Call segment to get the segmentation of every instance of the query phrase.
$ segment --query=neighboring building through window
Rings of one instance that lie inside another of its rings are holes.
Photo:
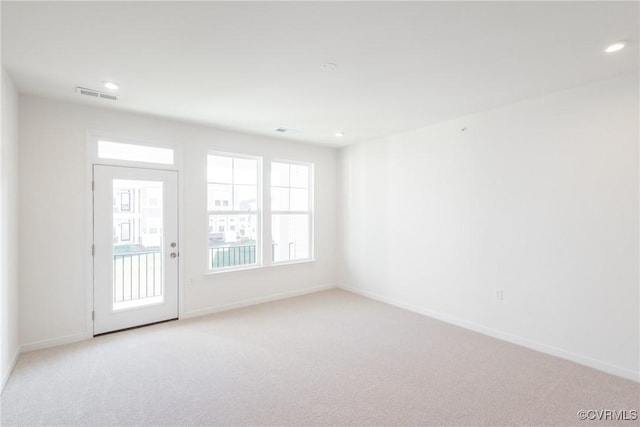
[[[312,200],[313,165],[309,164],[281,161],[273,161],[271,165],[271,204],[272,214],[271,223],[272,245],[272,259],[273,263],[312,259]]]
[[[208,195],[207,202],[209,219],[208,254],[209,268],[213,270],[254,265],[259,263],[260,234],[258,226],[260,222],[261,208],[259,200],[259,189],[261,185],[260,174],[260,158],[231,154],[209,153],[207,165]]]
[[[125,245],[120,249],[129,251],[134,250],[149,250],[149,248],[159,248],[161,244],[162,218],[162,208],[161,203],[163,196],[163,188],[157,184],[131,180],[116,180],[114,184],[113,211],[114,229],[113,240],[114,245]]]
[[[120,223],[120,240],[124,242],[128,242],[131,241],[131,223],[129,222],[124,222]]]

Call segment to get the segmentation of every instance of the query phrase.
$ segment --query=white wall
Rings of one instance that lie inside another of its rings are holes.
[[[21,96],[20,101],[20,232],[21,238],[20,257],[20,341],[29,349],[82,338],[87,336],[87,285],[85,260],[88,249],[86,238],[86,182],[85,131],[89,129],[140,140],[183,145],[186,166],[181,177],[184,181],[184,229],[182,258],[185,263],[184,308],[182,315],[186,317],[253,301],[292,294],[336,285],[336,199],[337,149],[307,145],[219,130],[213,128],[113,110],[68,103],[30,96]],[[206,154],[209,149],[263,156],[266,163],[271,157],[315,162],[316,198],[315,224],[316,228],[315,262],[211,275],[205,275],[208,224],[206,216]]]
[[[3,387],[17,358],[18,346],[18,238],[17,230],[18,210],[18,95],[10,77],[2,66],[1,73],[1,109],[0,178],[0,316],[0,392]]]
[[[347,288],[436,317],[637,380],[639,368],[638,153],[638,76],[633,74],[526,101],[373,142],[348,147],[341,152],[345,258],[341,268],[341,281]],[[495,289],[503,289],[504,301],[495,300]]]

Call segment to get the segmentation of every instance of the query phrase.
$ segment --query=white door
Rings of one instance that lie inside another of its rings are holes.
[[[177,318],[178,314],[178,211],[177,172],[173,171],[93,165],[94,192],[93,196],[94,236],[94,335]]]

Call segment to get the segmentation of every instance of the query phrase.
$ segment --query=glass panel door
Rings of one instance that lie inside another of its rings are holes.
[[[177,172],[169,171],[95,165],[94,170],[94,242],[95,246],[94,263],[94,334],[102,333],[169,319],[177,317],[178,248],[177,241]]]
[[[113,309],[118,310],[163,302],[164,287],[163,250],[163,207],[163,181],[149,181],[113,179],[113,193]]]

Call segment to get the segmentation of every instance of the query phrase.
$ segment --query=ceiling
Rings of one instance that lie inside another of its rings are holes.
[[[2,2],[2,59],[20,92],[191,121],[234,130],[308,142],[339,146],[375,139],[539,95],[638,70],[638,2],[155,2]],[[76,94],[76,85],[101,90],[104,79],[119,82],[118,101],[99,100]],[[617,54],[603,54],[604,45],[620,39],[631,40],[630,46]],[[336,63],[336,71],[322,70],[323,63]],[[290,128],[296,133],[278,134],[275,128]],[[341,139],[334,136],[339,130],[346,134]]]

